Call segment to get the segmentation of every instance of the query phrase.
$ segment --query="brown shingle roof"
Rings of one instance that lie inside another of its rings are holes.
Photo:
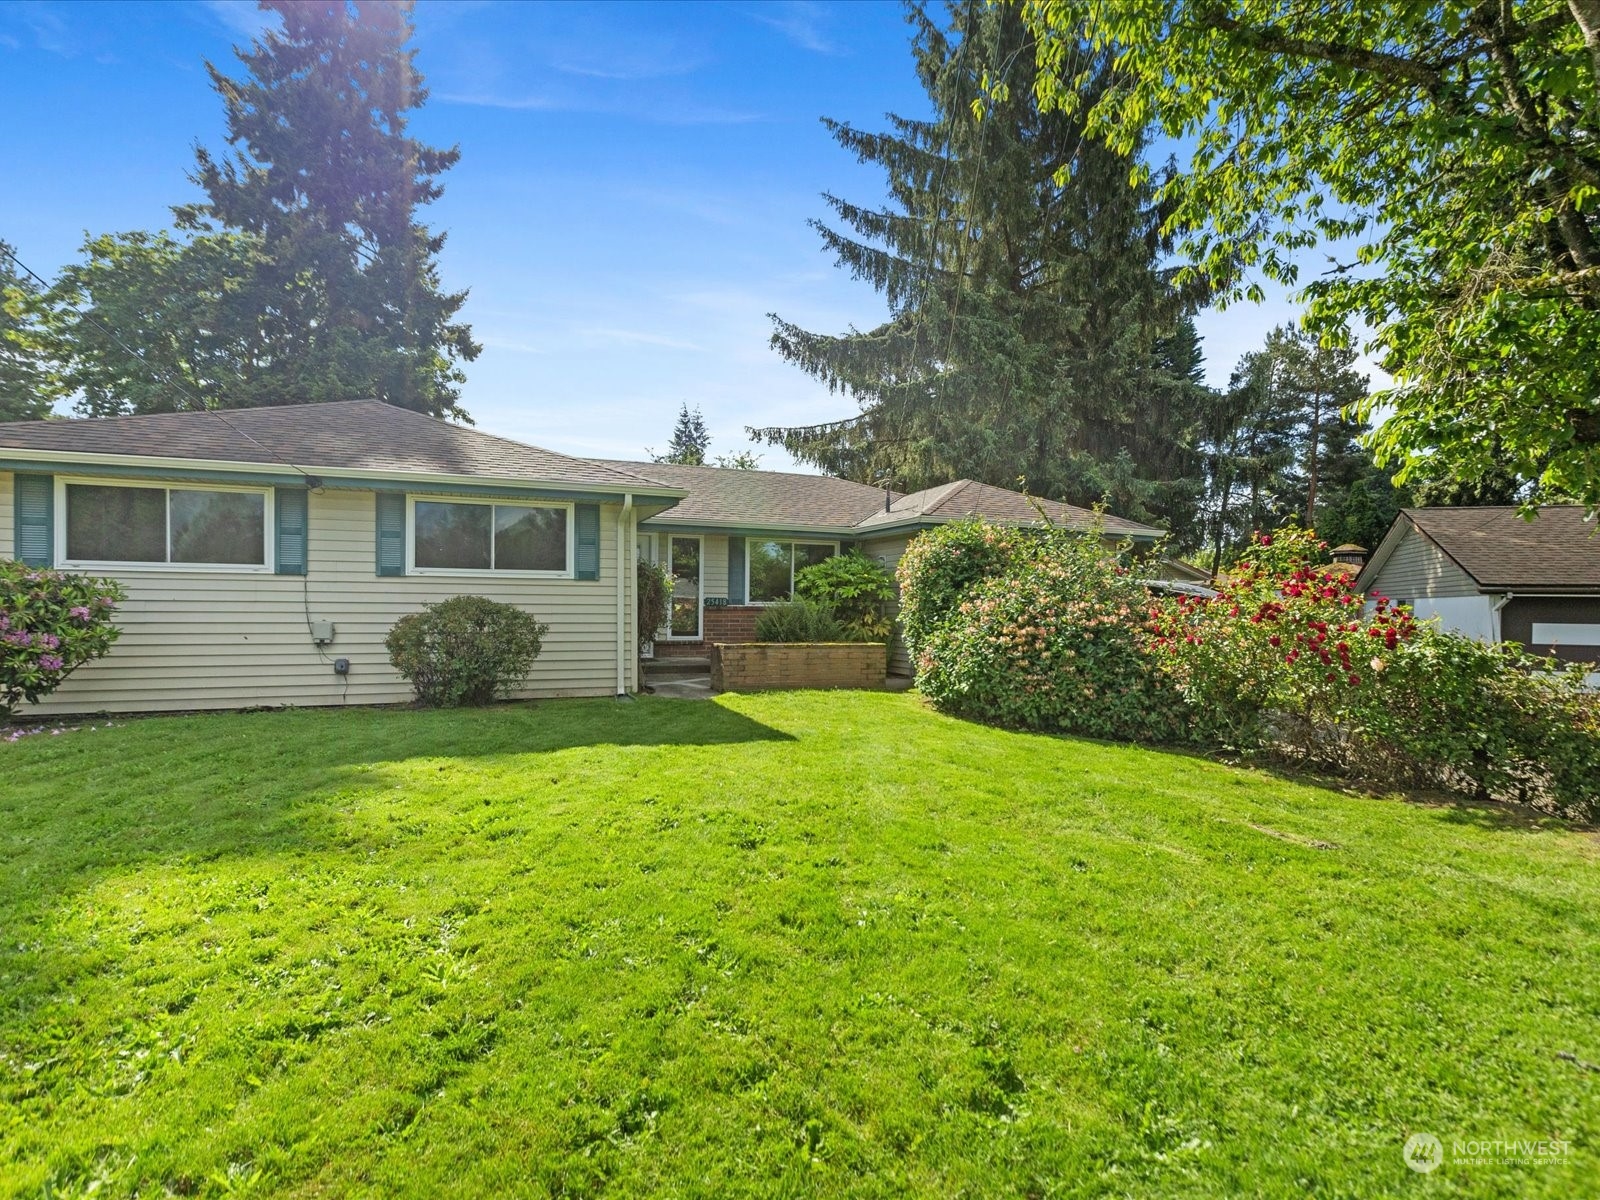
[[[657,463],[642,464],[617,460],[600,460],[610,467],[642,473],[689,492],[688,496],[653,521],[660,524],[735,526],[758,529],[806,528],[849,530],[868,515],[882,509],[885,495],[880,488],[822,475]]]
[[[1485,589],[1600,591],[1600,542],[1595,521],[1586,521],[1582,506],[1544,506],[1533,522],[1522,519],[1517,508],[1510,507],[1410,508],[1402,514]]]
[[[288,464],[308,470],[351,470],[462,476],[620,490],[663,486],[651,477],[584,459],[573,458],[370,399],[322,404],[230,410],[224,414],[193,412],[100,418],[0,423],[0,450],[7,448],[87,454],[206,460],[258,464]]]
[[[969,480],[960,481],[900,497],[888,512],[878,511],[861,523],[860,530],[921,522],[942,522],[974,517],[1015,524],[1037,524],[1040,520],[1040,507],[1055,524],[1071,529],[1086,529],[1097,515],[1091,510],[1056,501],[1035,499],[1015,491]],[[1106,513],[1102,518],[1106,532],[1142,538],[1154,538],[1163,535],[1161,530]]]

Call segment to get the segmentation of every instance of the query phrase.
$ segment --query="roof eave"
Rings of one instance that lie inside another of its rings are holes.
[[[13,470],[17,464],[40,467],[65,466],[80,468],[115,467],[147,470],[154,474],[225,472],[274,478],[316,476],[328,487],[364,487],[384,483],[415,483],[442,486],[533,488],[561,493],[648,496],[678,501],[688,496],[687,490],[641,481],[636,484],[626,479],[578,482],[527,476],[480,475],[410,471],[398,469],[366,469],[306,464],[270,463],[220,459],[127,455],[7,447],[0,444],[0,465]]]
[[[879,522],[868,525],[858,525],[853,528],[855,536],[864,538],[882,533],[899,533],[911,529],[921,531],[973,519],[975,514],[947,516],[914,514],[899,520]],[[1052,521],[1048,522],[1037,518],[1023,521],[977,516],[979,520],[1021,528],[1048,527],[1064,528],[1077,532],[1087,532],[1091,525],[1074,526]],[[1154,542],[1165,536],[1166,532],[1149,526],[1136,530],[1105,529],[1105,533],[1138,541]]]

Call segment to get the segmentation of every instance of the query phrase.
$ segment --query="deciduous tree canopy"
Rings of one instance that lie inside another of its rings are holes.
[[[1044,106],[1080,115],[1095,140],[1132,154],[1156,131],[1194,146],[1187,169],[1161,185],[1169,232],[1181,231],[1191,273],[1234,299],[1253,293],[1258,277],[1298,284],[1297,256],[1319,243],[1358,247],[1307,286],[1312,327],[1334,337],[1351,317],[1369,323],[1396,387],[1369,400],[1367,412],[1392,411],[1375,436],[1380,453],[1415,470],[1470,479],[1503,465],[1554,490],[1600,505],[1600,8],[1598,1],[1413,4],[1314,4],[1301,0],[1024,0],[1029,25],[1039,37],[1039,95]],[[1102,55],[1118,63],[1114,86],[1095,90]]]

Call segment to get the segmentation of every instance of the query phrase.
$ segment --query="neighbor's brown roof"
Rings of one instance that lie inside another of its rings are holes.
[[[961,480],[900,497],[887,512],[879,511],[860,523],[861,530],[920,522],[944,522],[973,517],[1016,524],[1031,524],[1040,522],[1040,508],[1055,524],[1071,529],[1087,529],[1097,517],[1092,510],[1056,501],[1034,499],[1016,491],[968,480]],[[1101,518],[1106,533],[1153,539],[1162,535],[1162,530],[1105,513]]]
[[[610,467],[642,473],[690,493],[670,510],[652,520],[658,524],[733,526],[754,529],[781,529],[788,528],[848,530],[884,506],[884,492],[877,487],[822,475],[657,463],[646,464],[616,460],[600,460]]]
[[[1595,521],[1586,521],[1582,506],[1543,506],[1534,521],[1523,520],[1515,506],[1455,508],[1407,508],[1402,514],[1485,589],[1600,591],[1600,538]]]
[[[657,479],[585,459],[574,458],[372,400],[316,404],[229,410],[225,414],[194,412],[98,418],[0,423],[0,450],[8,448],[86,454],[206,460],[258,464],[285,464],[309,470],[352,470],[461,476],[620,490],[663,487]]]

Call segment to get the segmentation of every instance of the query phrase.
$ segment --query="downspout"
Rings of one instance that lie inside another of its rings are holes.
[[[617,574],[616,603],[617,638],[616,649],[616,694],[619,699],[628,697],[626,664],[628,657],[626,611],[627,557],[627,533],[633,502],[632,493],[625,493],[623,504],[619,511],[616,545]]]
[[[1491,607],[1492,629],[1492,634],[1495,644],[1499,644],[1504,640],[1502,634],[1502,610],[1514,597],[1514,593],[1508,591],[1501,594],[1497,600],[1493,602]]]

